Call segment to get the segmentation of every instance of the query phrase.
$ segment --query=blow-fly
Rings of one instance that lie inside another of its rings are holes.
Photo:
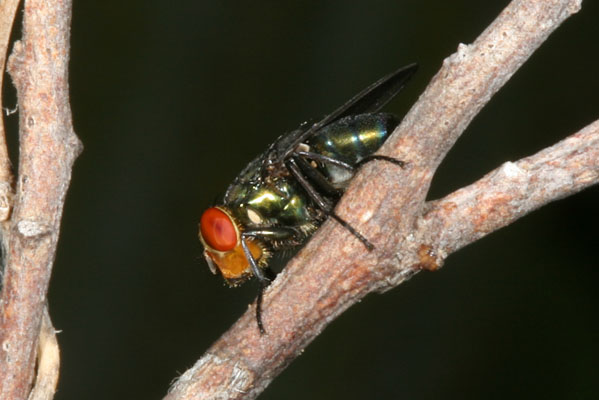
[[[403,166],[403,161],[374,154],[400,121],[392,114],[377,112],[401,90],[418,68],[413,63],[384,77],[368,87],[323,119],[313,124],[305,123],[295,130],[282,135],[244,169],[227,189],[222,204],[207,209],[201,217],[199,237],[205,248],[204,255],[212,272],[221,274],[229,286],[237,286],[254,275],[261,284],[256,307],[257,324],[261,333],[265,333],[261,317],[262,290],[270,283],[268,264],[273,252],[294,248],[305,242],[329,216],[336,220],[372,251],[373,245],[350,225],[334,213],[334,207],[360,166],[371,160],[383,160]]]

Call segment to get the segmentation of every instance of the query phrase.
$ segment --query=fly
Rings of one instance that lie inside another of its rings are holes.
[[[221,274],[229,286],[235,287],[255,275],[260,284],[256,307],[256,321],[261,334],[265,333],[261,315],[262,292],[270,284],[272,273],[268,266],[272,255],[277,251],[294,248],[304,243],[328,217],[333,218],[371,250],[375,247],[362,235],[334,212],[334,207],[361,165],[372,160],[383,160],[404,167],[404,162],[375,153],[399,123],[399,119],[391,114],[379,112],[405,85],[417,69],[417,64],[410,64],[382,78],[359,93],[333,112],[314,124],[304,124],[294,131],[281,135],[267,150],[247,165],[227,189],[222,204],[207,209],[201,217],[199,237],[204,247],[204,255],[212,272]]]

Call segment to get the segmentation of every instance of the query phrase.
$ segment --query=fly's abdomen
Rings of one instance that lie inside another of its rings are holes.
[[[330,158],[338,160],[353,166],[378,150],[399,122],[395,115],[384,113],[364,114],[346,117],[328,126],[307,141],[311,152],[318,153]],[[353,176],[355,172],[329,163],[323,163],[320,168],[334,186],[340,188],[344,187]]]

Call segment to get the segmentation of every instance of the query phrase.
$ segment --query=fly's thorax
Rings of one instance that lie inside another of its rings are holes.
[[[303,243],[316,229],[326,217],[325,213],[315,207],[303,188],[292,178],[271,178],[262,180],[260,184],[244,191],[245,197],[237,199],[229,205],[230,211],[235,218],[245,230],[268,230],[283,227],[295,230],[295,234],[281,235],[262,235],[261,239],[266,248],[276,251],[293,248]]]
[[[238,193],[244,193],[243,197],[232,199],[231,212],[243,225],[253,228],[262,228],[280,225],[289,226],[298,226],[313,218],[315,211],[311,202],[303,189],[291,178],[271,178],[262,181],[259,185],[249,187]]]

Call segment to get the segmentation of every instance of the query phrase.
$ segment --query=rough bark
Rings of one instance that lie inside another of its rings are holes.
[[[13,177],[11,164],[9,159],[3,120],[4,108],[4,103],[1,95],[0,97],[0,223],[0,228],[4,232],[8,227],[5,222],[9,218],[12,203],[13,189]],[[19,0],[4,0],[0,5],[0,88],[3,88],[6,58],[8,51],[10,37],[17,8],[19,4]]]
[[[71,0],[28,0],[24,3],[22,40],[15,43],[8,65],[8,70],[17,89],[19,113],[19,170],[14,197],[14,207],[4,235],[6,245],[5,266],[0,303],[0,398],[17,400],[29,397],[34,380],[38,341],[49,281],[55,254],[65,196],[70,181],[73,162],[81,150],[81,144],[73,132],[68,95],[68,71]]]

